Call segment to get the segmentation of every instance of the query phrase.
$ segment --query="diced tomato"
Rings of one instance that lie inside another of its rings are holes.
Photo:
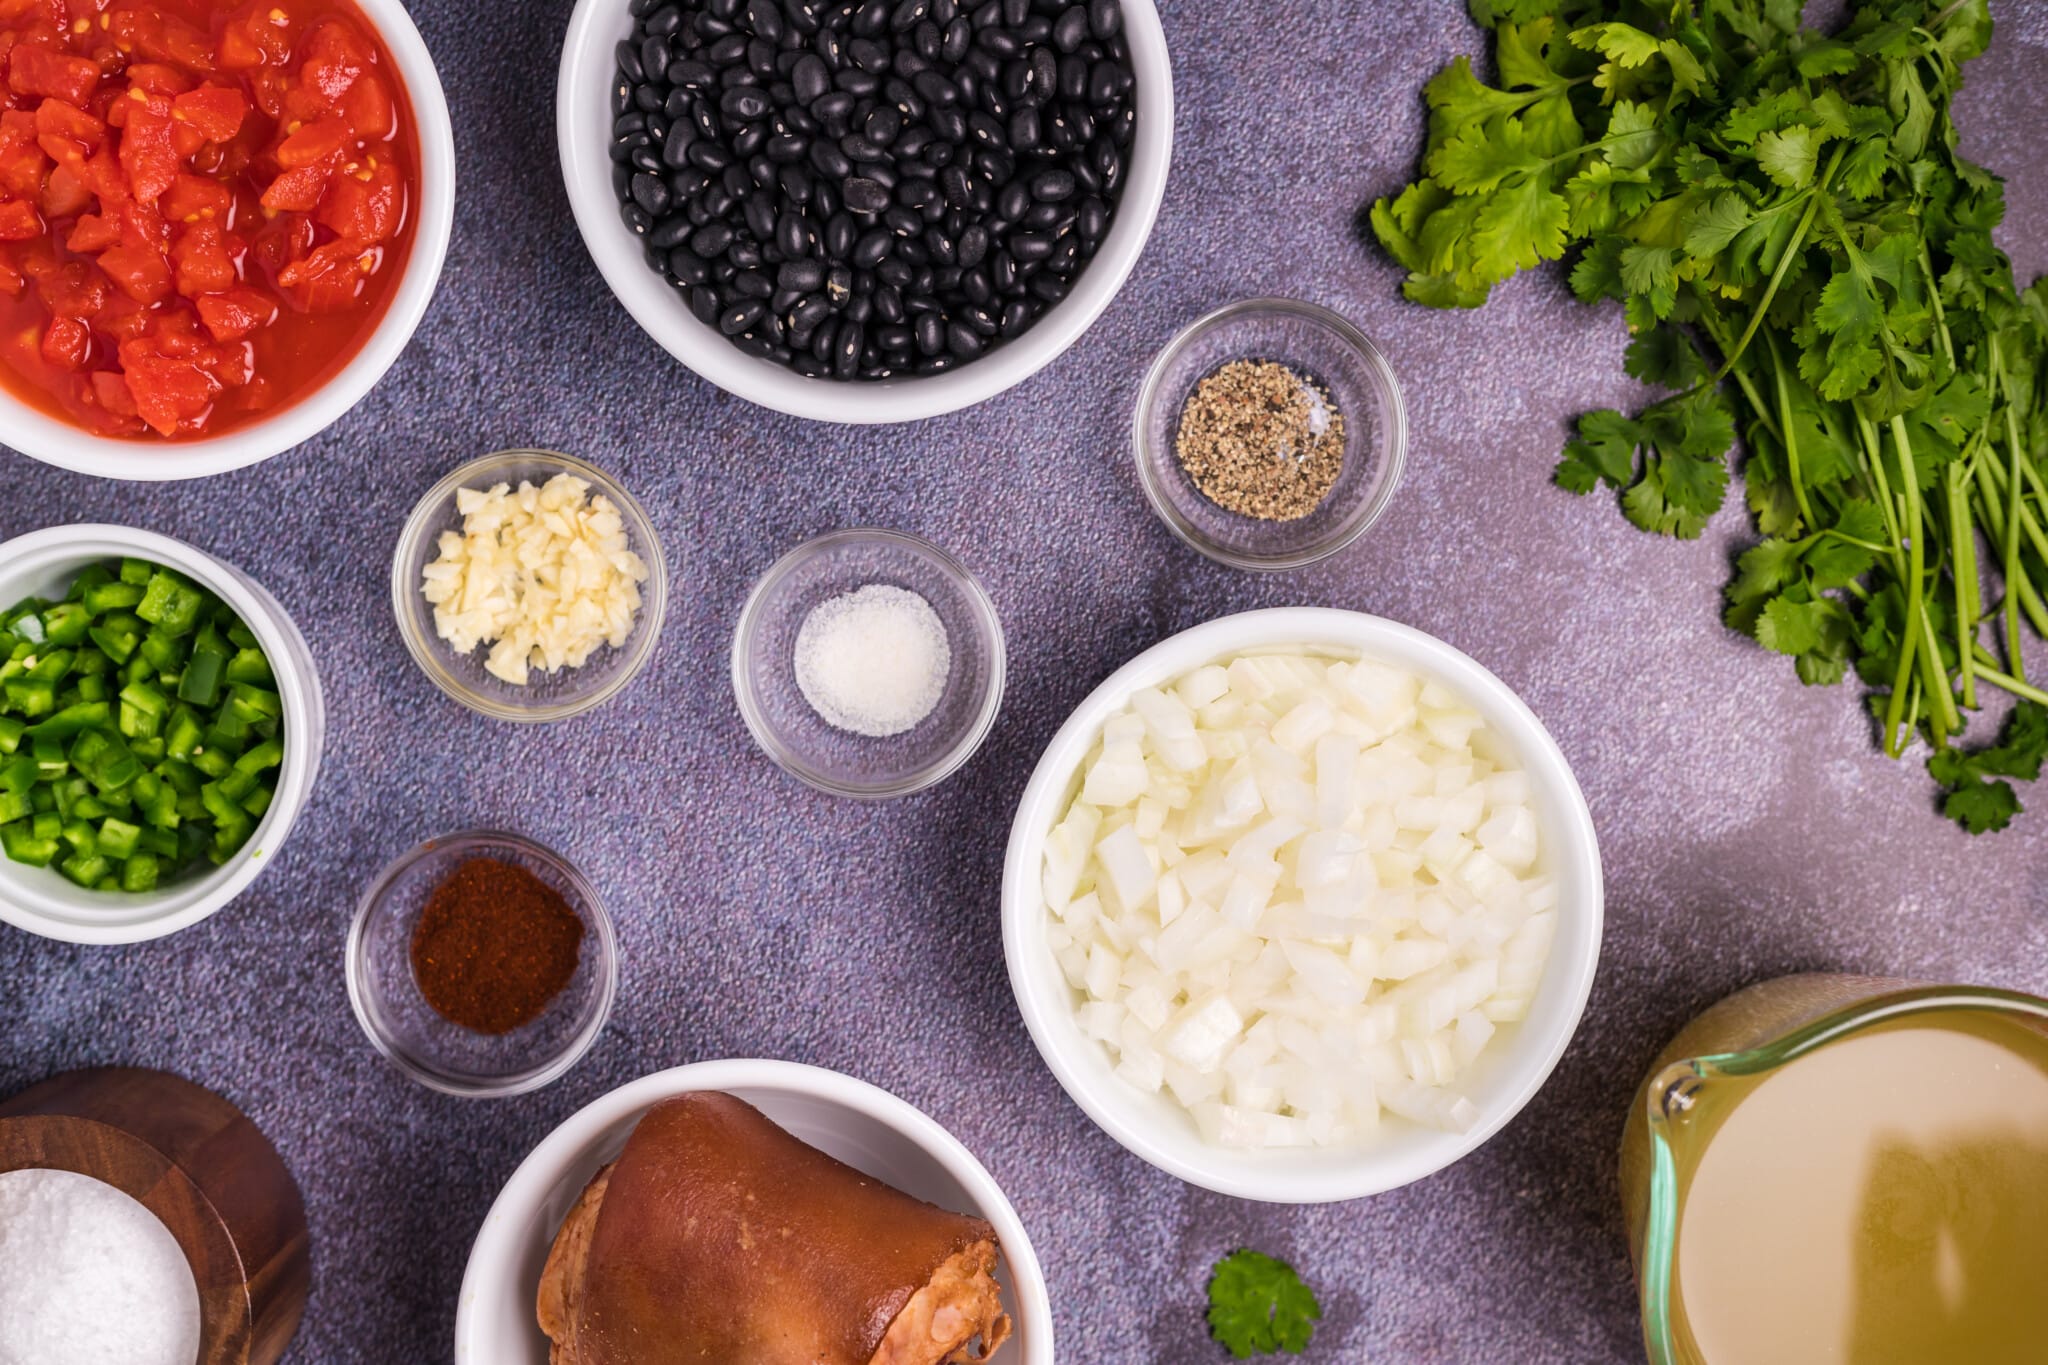
[[[342,100],[342,112],[359,138],[368,141],[380,141],[389,137],[396,126],[394,105],[389,88],[381,77],[372,72],[364,72],[352,85]]]
[[[108,129],[105,122],[82,109],[59,99],[44,99],[34,112],[33,122],[38,144],[52,159],[63,162],[74,148],[79,157],[88,156],[103,144]]]
[[[213,69],[212,42],[208,34],[195,26],[155,8],[146,10],[124,8],[111,11],[109,32],[119,41],[124,40],[149,61],[168,63],[197,72],[209,72]]]
[[[202,417],[211,406],[220,384],[191,357],[160,354],[153,341],[137,340],[122,343],[119,349],[120,362],[140,417],[163,436],[176,434],[181,424]]]
[[[234,286],[239,279],[234,262],[242,244],[229,238],[220,223],[203,221],[181,227],[171,252],[178,293],[188,298],[220,292]]]
[[[377,39],[347,0],[0,0],[0,382],[91,431],[126,437],[181,437],[246,422],[295,398],[362,343],[396,282],[414,176],[399,87]]]
[[[76,370],[84,367],[90,347],[90,333],[86,326],[75,317],[54,317],[46,329],[41,346],[42,357],[49,363],[62,368]]]
[[[274,9],[250,14],[246,18],[230,21],[223,30],[219,54],[219,67],[228,70],[246,70],[282,62],[288,58],[292,45],[288,14],[284,23],[275,22],[270,15],[283,11]]]
[[[124,244],[107,249],[98,257],[100,266],[114,283],[132,298],[141,303],[158,303],[172,292],[173,282],[171,271],[162,254],[150,247]]]
[[[96,253],[118,243],[122,237],[119,220],[96,214],[86,214],[79,217],[66,240],[67,249],[79,253]]]
[[[95,397],[102,407],[119,416],[136,417],[138,413],[133,395],[124,376],[117,372],[109,370],[97,370],[92,373],[91,381]]]
[[[23,241],[40,237],[44,230],[43,220],[33,204],[19,200],[0,202],[0,241]]]
[[[40,299],[53,315],[86,318],[98,317],[106,307],[112,294],[112,288],[105,274],[91,262],[76,260],[65,263],[39,280],[36,286]]]
[[[50,162],[37,140],[36,115],[24,110],[8,110],[0,113],[0,190],[18,197],[28,197],[37,193]]]
[[[197,312],[216,341],[224,342],[240,340],[253,331],[276,320],[280,311],[276,302],[263,292],[244,286],[201,298],[196,301]]]
[[[149,93],[175,97],[193,89],[194,81],[188,73],[176,67],[160,62],[143,62],[130,65],[123,74],[131,85]]]
[[[159,208],[166,220],[173,223],[210,219],[227,220],[234,205],[233,194],[229,187],[218,180],[179,172],[172,186],[159,201]]]
[[[356,80],[373,61],[371,49],[353,26],[340,19],[327,19],[316,25],[303,41],[302,48],[306,55],[301,71],[301,79],[306,92],[321,101],[317,108],[323,112],[336,106]]]
[[[60,164],[51,171],[45,181],[38,205],[47,218],[69,218],[85,212],[94,204],[94,197],[81,178],[81,170]]]
[[[252,249],[258,264],[274,278],[287,266],[312,250],[317,234],[311,219],[299,213],[280,213],[257,233]]]
[[[197,129],[208,141],[223,142],[230,140],[237,134],[250,106],[240,92],[215,85],[205,85],[179,95],[174,99],[172,117]]]
[[[33,43],[18,43],[7,53],[8,87],[17,94],[53,97],[75,105],[84,105],[98,84],[102,74],[98,64],[88,58],[71,55]]]
[[[265,208],[287,212],[310,212],[317,208],[330,176],[329,168],[321,165],[306,165],[287,170],[275,179],[260,199]]]
[[[166,97],[145,95],[138,91],[131,91],[126,123],[119,145],[119,161],[126,174],[130,191],[139,202],[151,203],[174,183],[180,159],[173,144],[170,101]]]
[[[354,138],[347,120],[339,116],[332,116],[303,126],[286,138],[276,149],[275,156],[279,165],[288,169],[313,165],[332,157],[351,144]]]
[[[302,311],[315,313],[337,311],[353,304],[361,295],[377,258],[375,248],[365,249],[350,243],[337,241],[323,245],[278,273],[278,283],[286,289],[289,300]]]
[[[381,243],[397,233],[403,210],[403,190],[396,168],[388,162],[379,162],[375,168],[337,175],[323,199],[315,219],[334,230],[340,238],[363,245]]]

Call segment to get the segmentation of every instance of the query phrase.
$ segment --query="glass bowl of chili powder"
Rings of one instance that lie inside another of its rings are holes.
[[[110,0],[102,6],[16,5],[0,10],[0,441],[45,462],[103,477],[166,481],[215,474],[266,459],[318,434],[366,396],[406,346],[437,285],[450,233],[455,174],[451,124],[434,63],[400,0]]]
[[[501,1097],[534,1090],[559,1078],[588,1050],[605,1024],[617,989],[615,933],[596,889],[560,855],[522,836],[494,831],[472,831],[426,841],[390,863],[365,892],[350,931],[346,960],[347,985],[357,1018],[373,1044],[404,1073],[430,1088],[462,1097]]]

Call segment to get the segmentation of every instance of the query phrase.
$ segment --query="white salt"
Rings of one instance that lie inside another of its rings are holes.
[[[194,1365],[199,1353],[201,1326],[199,1293],[190,1264],[169,1229],[139,1201],[103,1181],[70,1171],[28,1169],[0,1174],[0,1365]]]
[[[914,592],[887,584],[870,584],[820,603],[807,615],[799,630],[793,655],[797,687],[819,716],[834,727],[864,736],[883,737],[909,731],[937,707],[950,673],[951,650],[944,624],[926,600]]]

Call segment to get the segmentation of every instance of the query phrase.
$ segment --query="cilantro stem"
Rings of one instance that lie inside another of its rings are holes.
[[[1993,667],[1987,650],[1977,664],[1977,671],[1984,680],[2022,699],[2048,705],[2048,692],[2004,673]]]
[[[2000,522],[1998,515],[2001,509],[2000,485],[1993,477],[1985,463],[1975,469],[1976,492],[1985,524],[1992,528],[1992,535],[2006,561],[2014,565],[2004,579],[2006,606],[2009,614],[2016,587],[2019,606],[2037,632],[2048,637],[2048,604],[2042,601],[2030,581],[2018,572],[2017,558],[2021,532],[2018,507],[2013,507],[2009,527]],[[2008,622],[2006,642],[2009,657],[2016,653],[2019,643],[2016,622]],[[2000,530],[2005,530],[2005,539],[1999,537]]]
[[[2031,584],[2019,578],[2019,524],[2021,505],[2017,496],[2012,496],[2009,511],[2009,522],[2003,562],[2005,597],[2003,604],[2008,659],[2016,677],[2023,681],[2025,676],[2013,586],[2016,580],[2029,589]],[[2011,466],[2010,483],[2016,491],[2020,477],[2021,447],[2009,378],[2002,360],[2000,338],[1994,331],[1990,336],[1988,351],[1991,370],[2003,401],[2008,455]]]
[[[1798,446],[1782,360],[1773,334],[1766,333],[1766,338],[1780,411],[1781,441],[1786,453],[1789,481],[1804,524],[1811,530],[1817,526],[1801,475]]]
[[[1973,710],[1977,707],[1974,666],[1978,609],[1973,597],[1977,579],[1974,527],[1971,523],[1964,484],[1965,470],[1960,464],[1950,464],[1946,472],[1945,492],[1950,524],[1950,546],[1954,587],[1959,670],[1964,706]]]
[[[1936,744],[1944,743],[1947,735],[1962,729],[1947,675],[1935,642],[1926,597],[1925,517],[1910,440],[1903,416],[1893,416],[1889,421],[1901,478],[1904,521],[1909,531],[1905,543],[1907,554],[1907,606],[1910,634],[1905,654],[1916,640],[1923,637],[1922,666],[1927,676],[1927,692]]]
[[[1727,354],[1720,372],[1715,377],[1716,382],[1732,370],[1736,361],[1747,348],[1764,319],[1765,315],[1793,260],[1802,247],[1822,201],[1821,191],[1826,189],[1844,154],[1845,146],[1838,144],[1821,176],[1815,192],[1778,261],[1764,293],[1733,351]]]
[[[1955,350],[1940,296],[1940,289],[1934,275],[1931,255],[1923,238],[1919,251],[1919,262],[1928,286],[1933,315],[1944,354],[1953,370],[1956,362]]]

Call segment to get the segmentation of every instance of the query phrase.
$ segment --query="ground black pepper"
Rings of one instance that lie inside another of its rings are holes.
[[[559,892],[519,865],[478,857],[461,864],[432,891],[411,936],[411,956],[415,980],[428,1004],[450,1022],[484,1034],[503,1034],[535,1020],[570,981],[579,962],[584,923]]]
[[[1263,520],[1286,521],[1308,516],[1327,496],[1342,471],[1345,445],[1345,419],[1323,390],[1284,365],[1271,361],[1237,360],[1224,365],[1199,382],[1183,408],[1176,441],[1176,456],[1203,496],[1228,511]]]

